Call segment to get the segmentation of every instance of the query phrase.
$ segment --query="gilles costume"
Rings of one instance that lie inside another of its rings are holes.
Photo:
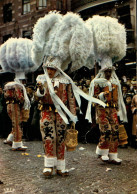
[[[45,79],[44,84],[44,92],[45,93],[41,94],[39,89],[38,88],[36,94],[38,98],[39,96],[39,109],[41,110],[40,127],[42,138],[44,144],[45,158],[45,167],[52,167],[56,166],[58,171],[59,170],[64,170],[65,168],[65,134],[67,126],[66,122],[65,124],[66,114],[63,112],[58,112],[51,97],[50,91],[49,91],[47,82]],[[70,81],[57,70],[54,77],[50,80],[56,95],[57,95],[62,102],[70,111],[71,112],[75,120],[76,118],[76,108],[75,99]],[[45,64],[43,68],[46,70],[47,65],[49,67],[56,68],[56,66],[52,65],[52,62],[48,61],[47,64]],[[41,82],[40,77],[39,75],[37,78],[37,83]],[[63,113],[62,117],[60,115]],[[63,116],[64,120],[63,120],[62,118]]]
[[[64,135],[67,125],[71,121],[76,124],[77,120],[75,105],[75,99],[79,108],[81,104],[80,96],[82,96],[90,102],[99,103],[103,106],[105,106],[105,103],[93,97],[90,97],[82,91],[75,85],[73,81],[64,71],[69,68],[69,63],[71,63],[70,70],[72,72],[80,68],[85,65],[86,67],[87,58],[93,54],[93,43],[92,36],[89,30],[86,26],[83,20],[77,14],[69,13],[63,16],[60,14],[55,12],[51,12],[43,18],[39,19],[34,27],[32,57],[34,63],[39,64],[44,63],[43,67],[44,71],[43,75],[37,77],[37,82],[43,82],[44,88],[43,94],[37,89],[37,96],[42,99],[40,100],[41,108],[41,117],[40,121],[42,137],[43,138],[45,154],[43,174],[47,176],[53,174],[53,167],[57,168],[57,174],[66,175],[67,173],[65,166],[65,162],[64,151],[65,153]],[[51,79],[48,74],[47,67],[52,68],[57,70],[55,76]]]
[[[94,87],[94,93],[93,91],[94,96],[106,103],[106,107],[104,108],[98,105],[96,105],[96,117],[97,121],[99,124],[100,132],[100,136],[99,143],[96,150],[96,154],[100,156],[103,161],[113,161],[117,162],[117,164],[121,162],[122,160],[117,157],[118,153],[119,137],[119,122],[118,118],[119,112],[119,108],[122,112],[122,114],[124,121],[127,121],[126,115],[126,111],[121,91],[121,88],[120,83],[115,73],[114,67],[105,65],[105,68],[102,68],[97,76],[93,81],[91,84],[92,89],[92,91]],[[104,71],[108,69],[110,69],[112,72],[111,78],[109,80],[105,79]],[[110,93],[105,98],[104,94],[106,91]],[[107,60],[106,63],[104,64],[107,64]]]
[[[25,150],[28,148],[25,146],[23,146],[22,139],[22,131],[21,127],[22,121],[27,121],[29,117],[30,102],[27,95],[26,90],[22,82],[25,78],[25,73],[31,72],[35,71],[38,67],[32,61],[30,56],[30,52],[32,47],[32,41],[28,39],[18,38],[20,39],[14,38],[9,38],[0,48],[0,64],[2,67],[3,72],[8,72],[15,73],[15,77],[14,81],[6,83],[4,87],[4,95],[6,100],[7,106],[7,111],[10,118],[12,122],[12,131],[4,142],[6,144],[11,144],[12,146],[12,150]]]
[[[6,100],[7,108],[7,112],[12,122],[12,131],[8,136],[7,140],[4,141],[4,143],[7,143],[12,145],[12,150],[25,150],[28,148],[25,146],[23,146],[22,139],[23,132],[22,131],[22,125],[21,127],[22,122],[27,120],[29,117],[29,109],[24,110],[24,106],[25,102],[28,106],[29,103],[29,100],[27,96],[25,87],[20,83],[16,81],[12,82],[10,82],[5,85],[4,88],[4,96]]]
[[[86,22],[90,27],[90,28],[93,33],[93,37],[95,45],[94,50],[95,48],[95,58],[101,67],[98,74],[96,76],[91,82],[90,86],[89,95],[96,97],[106,103],[106,108],[99,106],[101,105],[96,105],[96,120],[99,124],[100,132],[100,138],[99,143],[96,149],[96,153],[104,162],[108,161],[116,164],[120,164],[122,160],[117,157],[118,153],[117,149],[119,144],[119,126],[118,115],[121,121],[127,122],[127,118],[125,104],[124,104],[119,80],[115,72],[115,68],[113,67],[113,63],[120,60],[125,56],[126,52],[126,34],[124,26],[118,23],[117,19],[101,16],[94,16]],[[86,119],[92,122],[89,112],[91,112],[91,103],[89,103],[86,115]],[[105,70],[111,70],[111,76],[109,80],[105,79]],[[103,95],[106,91],[109,95]]]

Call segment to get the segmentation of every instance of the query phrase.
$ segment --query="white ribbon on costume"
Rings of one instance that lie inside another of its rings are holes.
[[[22,86],[23,90],[24,98],[25,102],[24,100],[24,105],[23,106],[25,110],[29,110],[31,106],[30,103],[26,90],[26,89],[22,83],[16,78],[14,80],[18,85]]]
[[[73,122],[76,123],[77,119],[77,116],[74,116],[68,109],[61,100],[55,93],[54,90],[53,85],[50,78],[49,77],[47,72],[44,68],[44,73],[45,71],[47,81],[50,94],[52,99],[55,106],[58,111],[59,114],[65,122],[67,124],[68,124],[68,120],[66,116],[63,112],[62,109],[63,109]],[[97,103],[103,106],[104,108],[106,105],[106,104],[100,100],[90,96],[86,94],[76,86],[71,78],[59,68],[58,68],[63,75],[69,80],[72,85],[72,89],[77,102],[80,108],[81,104],[81,101],[80,96],[81,96],[87,100],[91,102]]]
[[[59,80],[54,80],[54,87],[58,87],[59,89]]]
[[[44,71],[46,75],[46,79],[48,84],[48,88],[53,102],[59,114],[66,124],[69,124],[68,120],[66,116],[62,110],[63,109],[73,122],[76,123],[77,121],[77,116],[73,115],[68,109],[62,101],[55,93],[53,85],[50,78],[49,77],[47,72],[44,68]]]
[[[79,107],[81,106],[81,101],[80,96],[81,96],[87,100],[91,102],[92,102],[102,105],[104,108],[106,105],[106,104],[100,100],[91,96],[90,96],[85,93],[75,85],[72,79],[65,73],[59,68],[59,69],[64,76],[67,77],[67,78],[70,82],[72,84],[72,88],[74,93],[74,95],[78,103]]]
[[[112,91],[112,86],[111,82],[117,85],[118,85],[118,107],[119,111],[118,112],[118,116],[119,116],[121,121],[127,122],[126,108],[124,103],[121,89],[120,83],[118,78],[116,74],[114,69],[111,70],[113,70],[112,72],[112,76],[111,81],[106,80],[108,79],[103,78],[104,76],[104,72],[100,71],[96,76],[97,77],[93,79],[90,85],[89,94],[89,95],[94,96],[94,88],[96,82],[98,84],[103,83],[101,84],[107,83],[105,84],[109,87],[109,91]],[[86,117],[84,117],[90,121],[88,122],[92,122],[91,116],[90,112],[91,114],[91,104],[89,101],[87,110],[86,114]]]
[[[94,95],[94,89],[95,83],[99,83],[97,84],[102,83],[106,83],[107,81],[109,88],[110,92],[112,90],[111,83],[107,80],[104,78],[98,78],[99,76],[98,74],[96,79],[95,77],[91,82],[89,90],[89,94],[92,98]],[[88,105],[85,118],[86,119],[90,122],[92,123],[91,112],[91,104],[93,103],[89,102]]]
[[[120,118],[120,120],[124,122],[128,122],[127,117],[127,113],[125,105],[122,94],[121,87],[119,80],[115,72],[114,70],[113,75],[117,82],[118,86],[118,109],[119,107],[118,113],[117,113]]]

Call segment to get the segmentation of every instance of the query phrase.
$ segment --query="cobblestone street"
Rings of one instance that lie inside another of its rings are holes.
[[[3,194],[32,194],[39,193],[45,194],[50,193],[81,194],[90,194],[94,193],[107,194],[137,194],[137,150],[129,147],[128,149],[119,149],[119,158],[123,159],[122,165],[115,165],[102,163],[95,155],[96,144],[79,144],[75,152],[67,152],[66,155],[67,168],[69,169],[74,168],[70,172],[70,176],[66,177],[60,177],[56,175],[51,178],[45,178],[42,173],[43,169],[43,146],[41,141],[33,141],[24,143],[28,148],[26,155],[22,154],[25,152],[11,151],[11,147],[3,144],[3,139],[0,139],[0,182],[1,180],[0,189],[0,193]],[[86,149],[80,150],[79,148],[82,147]]]

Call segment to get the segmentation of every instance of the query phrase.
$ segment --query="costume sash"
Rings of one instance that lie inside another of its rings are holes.
[[[54,104],[59,114],[67,125],[69,123],[67,118],[65,114],[63,113],[62,109],[63,109],[73,122],[76,123],[77,121],[77,116],[73,115],[68,109],[58,96],[56,95],[54,90],[53,85],[50,78],[49,77],[47,71],[44,69],[46,81],[47,81],[50,94]],[[81,104],[81,101],[80,96],[81,96],[87,100],[91,103],[92,102],[97,103],[103,106],[104,108],[106,105],[106,104],[100,100],[86,94],[76,86],[71,78],[59,68],[58,68],[63,75],[69,80],[72,85],[72,89],[77,102],[80,108]]]

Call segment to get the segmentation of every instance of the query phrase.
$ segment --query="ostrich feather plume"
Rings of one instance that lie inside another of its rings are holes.
[[[50,13],[45,15],[44,17],[39,19],[35,25],[33,31],[33,43],[32,52],[31,54],[33,62],[38,65],[41,65],[43,61],[44,56],[50,56],[51,54],[51,52],[50,52],[55,36],[58,28],[62,19],[62,15],[57,12],[50,12]]]
[[[99,60],[105,55],[109,56],[112,60],[114,62],[121,60],[126,54],[126,31],[124,25],[120,24],[117,19],[109,17],[108,15],[107,17],[101,16],[93,16],[93,18],[88,19],[86,22],[86,23],[90,28],[90,29],[93,33],[94,42],[95,52],[96,59]]]
[[[72,71],[74,71],[80,68],[85,65],[86,67],[86,61],[90,54],[93,58],[94,53],[93,42],[93,38],[92,34],[78,14],[74,14],[74,13],[69,12],[65,15],[64,15],[59,29],[58,30],[51,50],[51,54],[55,56],[55,55],[59,57],[65,63],[62,63],[62,68],[64,71],[67,67],[68,62],[72,62],[71,72]],[[67,60],[67,64],[66,62]]]
[[[68,64],[72,61],[71,71],[74,71],[80,68],[85,65],[86,66],[87,57],[92,56],[92,59],[94,55],[93,38],[92,33],[89,28],[85,25],[85,22],[81,19],[79,15],[69,12],[65,15],[63,16],[58,13],[52,12],[50,13],[44,17],[39,19],[34,27],[33,42],[34,42],[32,52],[32,57],[33,61],[37,64],[41,64],[43,60],[44,57],[52,56],[57,58],[62,64],[61,68],[64,70],[68,68]]]
[[[9,38],[5,43],[1,45],[0,50],[0,64],[3,70],[7,72],[15,72],[13,73],[20,72],[25,72],[25,73],[34,71],[39,67],[32,62],[31,57],[32,40],[31,40],[24,38],[18,38],[20,39],[14,38]]]

